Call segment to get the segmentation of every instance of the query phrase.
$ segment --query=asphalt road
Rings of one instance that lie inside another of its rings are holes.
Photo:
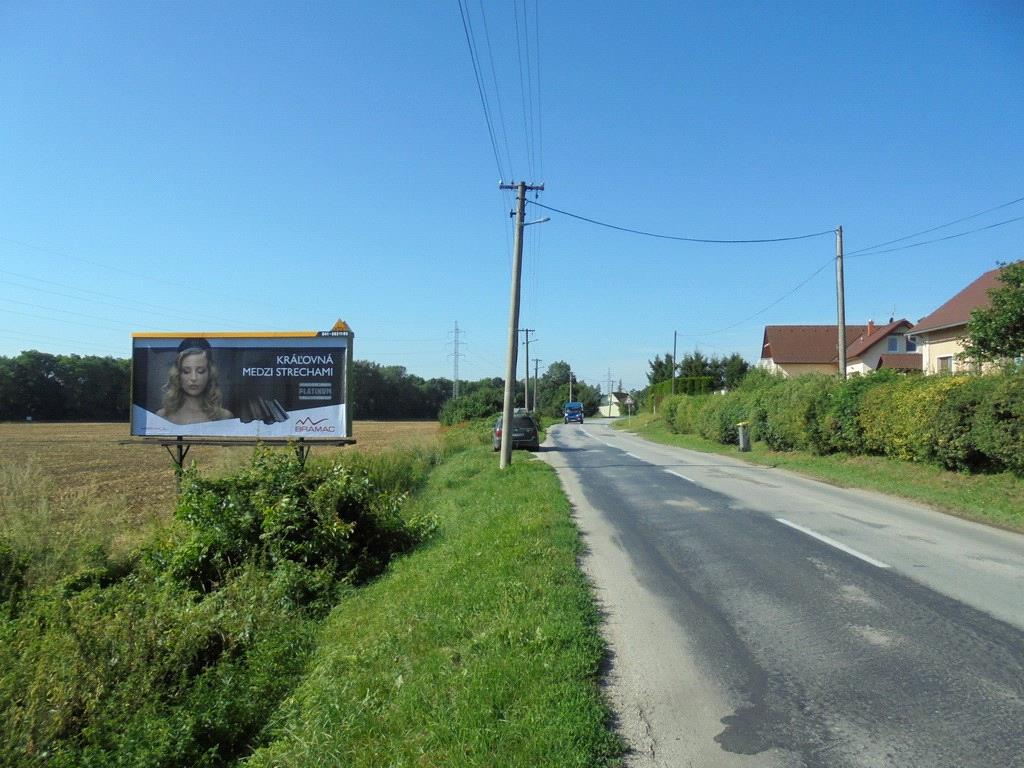
[[[660,446],[614,430],[599,421],[553,427],[539,456],[555,467],[575,508],[587,551],[583,565],[592,580],[603,612],[610,654],[607,684],[619,729],[633,747],[627,764],[634,767],[801,766],[808,768],[914,768],[1024,767],[1024,537],[961,521],[923,507],[876,494],[841,489],[733,459]]]

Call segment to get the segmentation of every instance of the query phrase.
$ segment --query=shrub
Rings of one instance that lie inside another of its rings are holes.
[[[676,432],[683,434],[698,434],[698,420],[701,412],[713,396],[709,395],[701,395],[699,396],[678,396],[680,399],[675,410],[674,418],[672,423]]]
[[[744,399],[733,392],[725,395],[709,395],[703,401],[696,419],[699,433],[706,438],[724,444],[736,444],[738,440],[738,434],[737,423],[746,420],[746,409]]]
[[[1003,374],[980,403],[976,414],[972,433],[978,449],[992,459],[1019,474],[1024,474],[1024,373]]]
[[[681,395],[671,395],[663,398],[660,404],[662,420],[671,432],[679,432],[675,424],[676,412],[683,399]]]
[[[873,387],[894,381],[900,374],[888,369],[883,369],[864,376],[853,376],[842,382],[830,394],[826,408],[820,417],[820,426],[812,437],[813,449],[820,454],[835,452],[845,452],[851,454],[859,454],[867,452],[862,427],[858,419],[864,396]]]
[[[432,530],[431,518],[404,520],[400,508],[408,485],[420,482],[431,453],[349,460],[352,466],[312,465],[304,469],[292,452],[256,451],[250,467],[232,476],[211,481],[188,470],[177,512],[180,529],[149,545],[143,557],[111,560],[101,545],[82,552],[72,573],[48,587],[25,587],[21,557],[0,539],[0,578],[6,595],[17,595],[0,619],[0,765],[96,766],[221,766],[238,759],[258,745],[273,712],[299,679],[315,639],[316,621],[348,583],[365,580]]]
[[[819,427],[820,416],[827,407],[829,395],[837,385],[836,380],[828,376],[815,374],[788,379],[773,386],[759,398],[759,406],[764,412],[756,414],[760,437],[774,450],[809,449],[813,447],[812,432]]]
[[[940,400],[934,414],[934,443],[932,447],[932,454],[936,462],[947,469],[958,471],[976,471],[988,469],[997,463],[987,456],[979,446],[974,426],[977,411],[999,382],[998,377],[982,376],[964,376],[960,377],[942,377],[955,385],[949,387]]]
[[[251,466],[235,476],[219,479],[203,479],[193,469],[185,473],[176,515],[187,526],[188,535],[167,555],[168,571],[175,582],[205,593],[223,585],[234,570],[253,558],[273,568],[284,561],[312,572],[304,584],[324,581],[312,573],[324,570],[336,580],[361,581],[380,572],[394,554],[409,549],[423,533],[422,525],[408,527],[398,512],[405,493],[396,489],[402,484],[392,476],[390,490],[376,487],[367,468],[350,469],[342,465],[318,466],[305,471],[292,453],[256,450]],[[377,459],[378,474],[387,466]],[[396,473],[394,467],[386,467],[389,475]]]

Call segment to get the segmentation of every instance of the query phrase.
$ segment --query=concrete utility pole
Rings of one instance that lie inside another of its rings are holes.
[[[608,411],[607,416],[611,418],[612,399],[613,401],[612,390],[612,374],[610,368],[608,370]]]
[[[540,360],[541,359],[533,358],[534,366],[534,381],[533,404],[533,412],[537,412],[537,405],[538,385],[539,379],[538,372]]]
[[[677,331],[674,331],[673,353],[672,364],[672,378],[671,393],[675,395],[675,388],[677,364]]]
[[[453,399],[459,398],[459,358],[462,356],[459,352],[459,339],[460,331],[457,320],[454,324],[454,351],[453,356],[454,360],[453,381]]]
[[[504,470],[511,462],[511,452],[512,444],[511,427],[513,408],[513,392],[518,346],[518,332],[522,254],[526,195],[527,190],[544,190],[544,185],[532,186],[520,181],[518,184],[499,184],[500,189],[517,189],[516,223],[512,269],[509,322],[509,329],[502,424],[502,434],[499,466]]]
[[[530,361],[529,354],[530,333],[535,332],[535,329],[524,328],[519,330],[525,335],[525,356],[524,365],[525,375],[524,406],[528,411],[530,406],[529,391],[529,365]]]
[[[845,380],[847,376],[846,365],[846,332],[843,263],[843,229],[841,225],[835,230],[836,236],[836,268],[837,302],[838,354],[840,380]]]
[[[573,403],[573,391],[572,387],[573,381],[573,376],[571,367],[570,365],[569,374],[569,401]]]

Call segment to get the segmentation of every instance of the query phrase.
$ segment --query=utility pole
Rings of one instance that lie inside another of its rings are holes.
[[[502,436],[499,466],[504,470],[511,462],[511,452],[512,444],[511,427],[513,407],[513,391],[518,345],[518,328],[520,304],[520,292],[521,272],[526,195],[527,190],[544,190],[544,185],[532,186],[520,181],[518,184],[499,184],[500,189],[517,189],[516,224],[514,240],[510,302],[508,346],[506,369],[502,425]]]
[[[537,412],[537,394],[539,377],[538,374],[540,359],[535,358],[533,359],[534,365],[534,384],[533,407],[533,412]]]
[[[454,359],[453,382],[453,399],[459,398],[459,358],[462,356],[459,351],[459,339],[460,331],[457,320],[454,324],[454,351],[452,355]]]
[[[608,417],[611,417],[612,397],[612,376],[610,368],[608,370],[608,392],[607,396],[608,400]]]
[[[677,367],[677,331],[674,331],[673,353],[672,362],[672,379],[671,392],[674,396],[675,392],[676,374]]]
[[[524,368],[525,372],[524,383],[525,381],[524,406],[528,411],[530,406],[529,393],[529,365],[530,361],[529,354],[530,333],[535,332],[535,329],[524,328],[519,330],[525,335],[525,363]]]
[[[573,403],[573,391],[572,387],[573,381],[573,375],[572,370],[570,365],[569,374],[569,396],[568,400]]]
[[[847,376],[846,365],[846,333],[843,262],[843,229],[841,225],[835,230],[836,236],[836,268],[837,302],[838,354],[840,380],[845,380]]]

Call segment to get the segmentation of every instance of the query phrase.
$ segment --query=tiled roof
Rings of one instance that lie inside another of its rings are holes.
[[[875,344],[883,340],[894,332],[909,329],[912,325],[909,320],[901,319],[882,326],[874,327],[870,335],[866,331],[847,346],[847,359],[858,357]],[[847,338],[851,338],[848,325]]]
[[[911,330],[912,333],[922,333],[966,324],[970,318],[971,311],[977,308],[989,306],[988,290],[1002,285],[998,278],[1001,268],[997,268],[985,273],[933,312],[920,320]]]
[[[887,368],[908,371],[922,371],[922,353],[888,353],[882,355],[879,360],[878,369]]]
[[[836,325],[765,325],[761,358],[765,359],[770,358],[777,364],[832,364],[838,361],[838,330]],[[847,340],[866,334],[867,325],[846,325]]]

